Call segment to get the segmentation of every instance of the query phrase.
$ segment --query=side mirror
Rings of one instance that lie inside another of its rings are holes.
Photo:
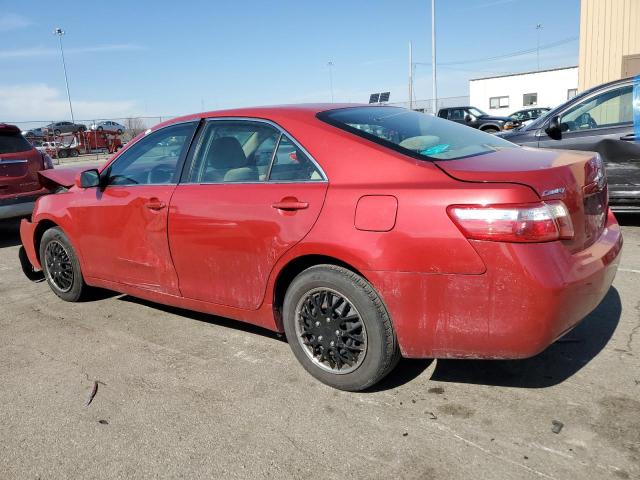
[[[464,121],[467,123],[472,123],[470,122],[474,121],[474,117],[472,115],[468,114],[464,117]]]
[[[550,120],[548,125],[545,130],[545,131],[549,137],[555,140],[560,140],[562,137],[562,131],[559,116],[553,116]]]
[[[76,186],[83,188],[89,188],[96,187],[100,186],[100,175],[97,169],[92,169],[81,172],[77,175],[75,182]]]

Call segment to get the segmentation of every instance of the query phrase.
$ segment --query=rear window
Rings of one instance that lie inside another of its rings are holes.
[[[507,148],[518,148],[513,144],[500,138],[460,124],[421,113],[397,107],[353,107],[322,112],[317,115],[320,120],[357,135],[415,158],[429,160],[449,160],[488,153]]]
[[[22,152],[29,151],[33,148],[29,143],[21,134],[17,133],[4,133],[0,132],[0,154],[4,154],[17,153]]]

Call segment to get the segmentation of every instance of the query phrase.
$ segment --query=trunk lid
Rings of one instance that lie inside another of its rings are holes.
[[[561,200],[568,208],[574,228],[575,236],[572,240],[562,240],[572,252],[583,250],[595,242],[604,229],[608,205],[607,184],[603,166],[599,154],[586,152],[542,150],[525,148],[513,149],[509,148],[486,154],[451,160],[437,160],[433,162],[448,175],[458,180],[468,182],[486,182],[515,183],[525,185],[531,188],[544,200]]]
[[[11,195],[35,191],[41,188],[38,177],[38,173],[43,167],[43,159],[41,154],[26,141],[17,127],[0,124],[0,196]]]

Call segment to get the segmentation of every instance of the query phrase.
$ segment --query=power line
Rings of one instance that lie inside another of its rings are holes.
[[[549,49],[576,41],[579,37],[574,36],[537,47],[513,52],[496,56],[479,59],[472,59],[439,63],[438,65],[442,66],[457,65],[477,63],[490,61],[514,57],[536,52],[538,50]],[[415,62],[415,65],[431,65],[431,63],[421,62]]]

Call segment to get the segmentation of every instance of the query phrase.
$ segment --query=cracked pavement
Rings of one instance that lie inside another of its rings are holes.
[[[298,365],[285,342],[274,334],[229,320],[157,305],[125,296],[101,292],[90,301],[71,305],[58,299],[44,283],[30,283],[19,268],[17,222],[0,222],[0,478],[64,479],[77,478],[293,478],[524,479],[640,479],[640,226],[640,219],[622,217],[625,242],[620,271],[605,301],[578,327],[537,357],[521,361],[402,361],[397,370],[373,391],[357,394],[336,391],[317,382]],[[100,383],[92,402],[85,407],[96,381]],[[552,433],[553,421],[563,422],[559,433]]]

